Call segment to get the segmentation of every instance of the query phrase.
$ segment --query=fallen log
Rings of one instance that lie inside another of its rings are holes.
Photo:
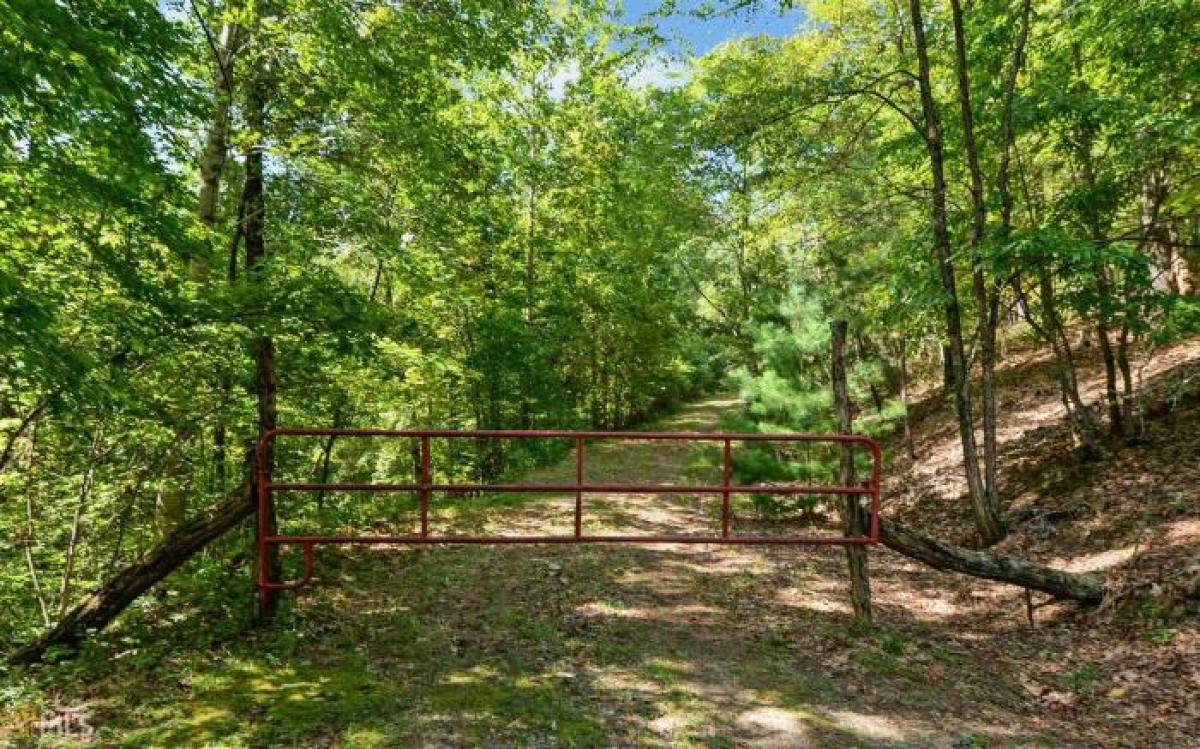
[[[91,633],[100,631],[135,600],[206,546],[252,515],[255,508],[249,483],[244,483],[205,512],[182,525],[140,559],[123,569],[80,602],[52,628],[10,657],[9,662],[16,665],[40,662],[50,647],[73,647]]]
[[[938,569],[1003,582],[1046,593],[1062,598],[1093,604],[1101,602],[1105,598],[1106,588],[1104,579],[1097,575],[1072,573],[1040,565],[1021,558],[967,549],[938,539],[915,530],[895,521],[880,518],[880,542],[894,551]]]

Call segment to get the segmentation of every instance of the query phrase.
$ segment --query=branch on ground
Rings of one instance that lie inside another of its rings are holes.
[[[87,636],[103,629],[135,600],[210,543],[238,525],[242,521],[253,514],[254,508],[249,483],[243,483],[206,512],[181,526],[167,538],[135,563],[130,564],[79,603],[52,628],[9,658],[11,664],[18,665],[40,662],[51,647],[74,647]]]
[[[1044,566],[1016,557],[966,549],[925,534],[894,521],[880,519],[880,540],[884,545],[901,554],[941,570],[958,572],[972,576],[1008,583],[1063,598],[1094,604],[1102,601],[1106,593],[1106,582],[1097,575],[1072,573]]]

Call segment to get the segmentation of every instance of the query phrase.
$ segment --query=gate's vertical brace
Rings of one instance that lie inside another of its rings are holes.
[[[267,556],[267,534],[268,506],[271,488],[270,483],[271,477],[267,471],[266,458],[270,445],[271,432],[259,440],[255,457],[254,468],[257,496],[257,514],[258,520],[256,524],[260,605],[265,607],[272,593],[269,586],[270,572]]]
[[[872,440],[866,443],[873,459],[873,467],[869,486],[870,494],[869,540],[873,544],[879,542],[880,532],[880,520],[881,502],[880,498],[883,457],[880,445],[876,441]]]
[[[582,437],[576,437],[576,488],[574,518],[574,533],[576,540],[582,537],[582,501],[584,473],[584,441]]]
[[[430,464],[430,437],[424,434],[421,438],[420,459],[421,465],[420,494],[419,499],[420,511],[421,536],[429,536],[429,526],[428,517],[431,479]]]
[[[732,475],[732,453],[731,440],[727,438],[724,442],[722,498],[722,537],[728,537],[730,533],[731,516],[730,495],[730,490]]]

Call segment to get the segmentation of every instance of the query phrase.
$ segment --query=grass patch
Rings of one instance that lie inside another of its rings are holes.
[[[899,673],[901,666],[900,660],[896,656],[889,653],[876,650],[861,650],[854,655],[854,661],[865,670],[872,673],[889,675]]]
[[[639,675],[661,686],[667,686],[677,684],[683,680],[687,673],[687,668],[678,663],[658,658],[654,658],[639,666],[638,671]]]
[[[903,655],[906,650],[906,642],[902,637],[896,634],[884,632],[880,634],[878,638],[878,645],[883,652],[890,655],[898,657]]]
[[[1088,662],[1078,666],[1069,673],[1066,678],[1067,685],[1072,691],[1082,695],[1092,695],[1095,690],[1095,683],[1101,673],[1098,664]]]

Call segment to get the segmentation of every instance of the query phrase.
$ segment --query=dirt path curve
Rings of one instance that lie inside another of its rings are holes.
[[[1070,746],[1044,731],[1037,703],[1024,694],[1008,663],[975,646],[966,603],[945,587],[943,578],[882,553],[872,553],[881,630],[867,637],[851,634],[839,549],[745,548],[667,545],[447,547],[418,549],[320,549],[316,585],[294,597],[278,626],[186,666],[178,684],[156,687],[172,694],[168,706],[120,712],[118,736],[137,746],[689,747],[851,747]],[[717,516],[712,499],[639,494],[586,498],[585,528],[590,531],[691,532],[712,528]],[[672,482],[707,479],[693,449],[685,443],[628,443],[588,446],[588,479]],[[434,529],[560,532],[571,526],[573,495],[433,513]],[[659,429],[711,430],[736,400],[714,397],[654,426]],[[533,480],[572,481],[575,462],[572,458],[538,473]]]

